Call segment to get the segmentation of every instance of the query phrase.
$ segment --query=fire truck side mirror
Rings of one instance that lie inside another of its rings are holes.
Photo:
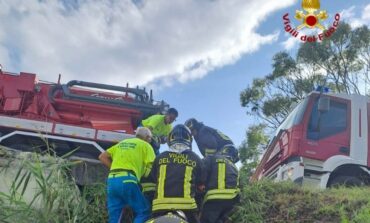
[[[324,113],[329,111],[330,107],[330,98],[326,96],[322,96],[319,98],[318,105],[318,110],[320,113]]]

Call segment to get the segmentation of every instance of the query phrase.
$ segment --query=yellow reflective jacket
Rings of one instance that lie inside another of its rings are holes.
[[[152,134],[155,136],[167,136],[170,132],[172,129],[172,125],[170,124],[165,124],[165,115],[153,115],[144,120],[142,120],[142,125],[145,127],[150,127],[152,130]]]
[[[152,164],[155,158],[154,152],[150,144],[145,141],[138,138],[130,138],[124,140],[113,146],[106,151],[112,156],[112,161],[111,170],[118,169],[122,169],[131,170],[135,173],[138,180],[143,176],[147,176],[150,172]]]

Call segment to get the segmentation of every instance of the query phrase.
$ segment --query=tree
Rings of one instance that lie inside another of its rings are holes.
[[[254,125],[249,128],[246,134],[246,139],[242,143],[240,151],[240,161],[244,164],[241,170],[241,181],[244,185],[248,182],[249,178],[253,173],[254,168],[258,165],[259,160],[264,150],[264,149],[268,142],[268,137],[265,133],[264,130],[266,126],[263,123],[258,125]]]
[[[361,60],[361,54],[364,49],[363,49],[370,40],[365,36],[369,34],[369,29],[364,27],[353,30],[351,29],[350,25],[343,23],[332,36],[330,39],[326,39],[320,43],[303,44],[298,51],[298,60],[304,65],[309,65],[321,70],[321,74],[325,76],[327,80],[335,85],[335,90],[339,92],[360,94],[361,92],[359,85],[360,81],[365,80],[369,73],[360,73],[366,68]],[[363,55],[365,61],[369,59],[369,55]]]
[[[257,118],[259,124],[249,127],[246,135],[246,139],[242,144],[240,148],[243,166],[242,170],[244,174],[249,174],[258,164],[256,157],[260,158],[261,148],[265,148],[267,143],[267,139],[278,127],[289,113],[294,105],[300,101],[310,92],[318,86],[328,86],[332,91],[337,92],[364,94],[368,94],[367,84],[370,80],[369,76],[370,64],[370,32],[367,26],[360,27],[353,30],[348,24],[342,23],[331,37],[321,42],[301,44],[295,56],[290,55],[286,52],[279,52],[273,58],[272,68],[272,73],[262,78],[258,78],[254,79],[251,85],[241,92],[240,97],[241,105],[247,109],[247,114]]]
[[[252,86],[250,86],[242,92],[240,98],[242,106],[247,108],[247,114],[249,115],[256,116],[271,129],[276,129],[282,122],[290,110],[291,105],[298,102],[308,93],[312,91],[314,85],[319,85],[325,83],[325,77],[319,74],[313,67],[309,70],[303,68],[298,62],[285,52],[280,52],[275,55],[273,59],[273,73],[263,78],[254,79]]]
[[[368,27],[364,26],[359,28],[354,31],[354,40],[355,46],[358,50],[358,60],[359,66],[363,68],[361,71],[363,76],[366,78],[364,78],[365,88],[365,92],[368,96],[369,94],[369,89],[367,89],[368,85],[370,81],[369,77],[370,67],[370,31]]]

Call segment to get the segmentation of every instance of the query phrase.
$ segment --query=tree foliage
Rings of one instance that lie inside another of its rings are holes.
[[[244,164],[241,170],[242,174],[241,175],[241,180],[244,184],[248,182],[249,178],[252,174],[252,170],[256,167],[259,161],[259,158],[268,142],[268,137],[264,132],[265,126],[263,123],[258,125],[254,125],[249,128],[246,134],[247,139],[243,141],[241,147],[245,149],[240,150],[240,161]]]
[[[246,108],[246,111],[249,116],[257,117],[259,124],[249,127],[246,134],[246,139],[243,143],[240,148],[243,165],[243,171],[248,173],[256,167],[261,152],[260,148],[265,148],[267,143],[267,139],[278,127],[289,113],[294,105],[300,101],[310,92],[318,86],[328,86],[332,91],[336,92],[362,94],[368,94],[370,89],[368,89],[370,64],[370,29],[366,26],[352,29],[350,25],[342,23],[331,37],[320,42],[301,44],[296,55],[290,55],[286,52],[279,52],[272,59],[272,72],[262,78],[256,78],[246,89],[241,92],[240,97],[241,105]]]

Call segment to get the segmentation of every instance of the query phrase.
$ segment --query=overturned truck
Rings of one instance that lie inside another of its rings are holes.
[[[151,90],[149,94],[145,89],[117,86],[73,80],[65,84],[60,84],[60,75],[57,84],[38,80],[36,74],[22,72],[18,74],[5,72],[0,69],[0,145],[10,149],[25,152],[50,153],[61,158],[68,155],[69,159],[82,160],[84,164],[74,168],[73,173],[78,185],[84,185],[103,180],[105,170],[98,161],[99,154],[122,139],[132,137],[136,128],[141,120],[153,114],[164,112],[169,106],[163,101],[154,101]]]

